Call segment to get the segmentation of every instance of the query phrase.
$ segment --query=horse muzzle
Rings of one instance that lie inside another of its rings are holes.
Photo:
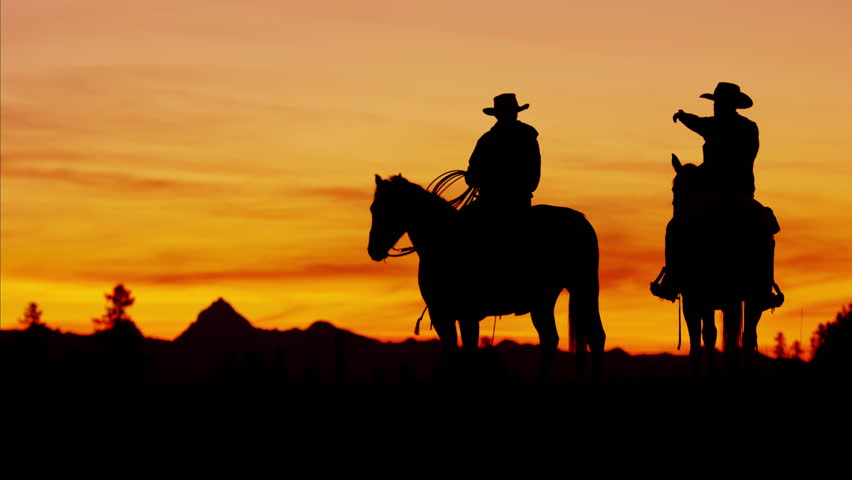
[[[375,248],[368,247],[368,253],[371,259],[378,262],[383,260],[388,257],[388,252],[379,250]]]

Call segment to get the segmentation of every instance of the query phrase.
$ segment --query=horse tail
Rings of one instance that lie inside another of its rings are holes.
[[[599,253],[597,235],[592,226],[584,216],[581,215],[575,218],[577,228],[572,232],[578,241],[574,246],[580,254],[578,259],[580,263],[575,267],[573,280],[569,281],[567,288],[569,293],[568,318],[568,337],[569,352],[582,355],[589,350],[593,352],[603,352],[605,340],[605,334],[600,315],[599,297],[600,293],[599,274]]]
[[[576,288],[569,291],[568,326],[568,347],[570,353],[582,354],[588,351],[603,351],[605,339],[605,333],[602,325],[599,308],[598,289],[591,288]]]

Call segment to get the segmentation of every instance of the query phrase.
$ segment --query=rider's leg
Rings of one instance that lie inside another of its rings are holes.
[[[665,265],[663,275],[659,282],[653,282],[651,287],[653,295],[672,301],[676,299],[682,288],[682,279],[684,266],[681,251],[683,247],[684,226],[682,221],[675,216],[667,223],[665,238]]]

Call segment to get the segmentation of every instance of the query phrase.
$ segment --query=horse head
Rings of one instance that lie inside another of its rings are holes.
[[[674,214],[676,215],[692,207],[701,198],[702,181],[701,168],[692,163],[682,164],[678,157],[673,153],[671,162],[676,174],[673,180],[672,186]]]
[[[370,207],[372,218],[372,223],[369,236],[368,251],[371,258],[376,261],[381,261],[389,256],[389,252],[407,230],[403,221],[405,217],[404,207],[400,197],[403,192],[404,185],[410,183],[401,176],[394,176],[387,180],[382,179],[379,175],[375,175],[376,189],[373,202]]]

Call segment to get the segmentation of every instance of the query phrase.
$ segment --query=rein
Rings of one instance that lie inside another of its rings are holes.
[[[400,249],[393,247],[392,246],[392,250],[396,251],[401,253],[388,253],[389,258],[390,257],[401,257],[415,252],[415,248],[412,246],[408,246],[410,247],[404,247]]]
[[[681,350],[682,338],[682,308],[681,297],[680,294],[677,298],[678,302],[678,341],[677,350]]]

